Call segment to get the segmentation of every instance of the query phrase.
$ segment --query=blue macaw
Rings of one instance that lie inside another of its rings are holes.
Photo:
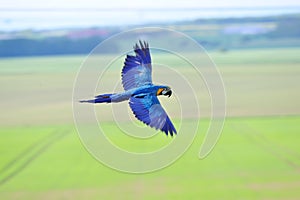
[[[148,43],[139,41],[139,46],[137,43],[134,47],[135,56],[131,55],[127,55],[124,64],[122,71],[122,84],[125,91],[121,93],[106,94],[102,94],[94,97],[96,99],[88,100],[84,100],[79,102],[98,103],[112,103],[124,101],[129,100],[130,107],[134,114],[137,119],[141,121],[147,125],[156,129],[159,129],[164,132],[165,132],[167,136],[169,132],[171,136],[177,133],[175,128],[167,114],[161,105],[157,97],[159,95],[164,95],[170,97],[172,94],[171,88],[167,86],[159,85],[154,85],[152,82],[152,69],[150,52]]]

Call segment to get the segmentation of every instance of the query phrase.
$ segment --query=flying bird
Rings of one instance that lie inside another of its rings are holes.
[[[170,134],[172,136],[177,133],[177,132],[166,112],[158,100],[157,96],[162,95],[170,97],[172,95],[172,91],[170,87],[162,85],[157,85],[153,84],[152,79],[152,69],[150,52],[149,47],[149,43],[140,41],[133,48],[136,55],[127,55],[124,64],[121,75],[122,75],[122,84],[125,91],[120,93],[107,94],[103,94],[96,96],[91,100],[83,100],[79,102],[96,103],[115,103],[123,101],[129,100],[129,105],[134,114],[136,118],[152,128],[158,129],[165,133],[166,135]]]

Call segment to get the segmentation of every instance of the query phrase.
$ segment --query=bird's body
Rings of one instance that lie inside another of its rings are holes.
[[[154,85],[152,82],[152,73],[151,58],[148,44],[146,42],[142,43],[140,40],[140,47],[137,43],[134,48],[136,56],[127,55],[122,72],[122,83],[125,90],[124,92],[109,94],[102,94],[95,97],[95,99],[89,100],[84,100],[80,102],[97,103],[115,103],[123,101],[129,100],[129,104],[131,108],[137,119],[154,128],[159,129],[167,134],[170,133],[170,135],[176,134],[176,130],[174,126],[158,100],[157,96],[162,95],[167,95],[170,97],[172,93],[170,87],[161,85]]]

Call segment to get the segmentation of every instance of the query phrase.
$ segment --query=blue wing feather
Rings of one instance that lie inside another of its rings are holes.
[[[158,129],[166,133],[166,135],[170,134],[172,136],[177,133],[175,128],[164,109],[163,108],[160,103],[158,99],[155,95],[148,94],[143,98],[139,98],[131,97],[130,100],[129,104],[136,118],[153,128]]]
[[[130,89],[139,87],[147,84],[151,84],[152,82],[152,72],[151,59],[149,47],[147,43],[145,41],[143,44],[140,40],[140,47],[137,43],[134,48],[135,56],[129,55],[126,57],[123,69],[122,70],[122,83],[125,90],[129,90]]]

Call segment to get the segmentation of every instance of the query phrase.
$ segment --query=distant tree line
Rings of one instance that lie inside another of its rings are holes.
[[[52,38],[38,39],[18,39],[4,40],[0,40],[0,57],[30,56],[53,55],[76,54],[85,54],[89,53],[92,49],[102,41],[103,41],[103,38],[97,37],[86,38],[76,39],[72,39],[65,37],[50,37]],[[111,53],[116,51],[115,46],[111,46],[107,48],[102,53]]]
[[[278,38],[300,38],[300,16],[298,15],[290,15],[292,16],[287,16],[278,18],[276,22],[277,22],[277,27],[274,31],[269,33],[268,35],[269,37]]]
[[[199,31],[186,32],[191,36],[208,50],[214,50],[218,49],[222,51],[227,51],[228,49],[241,48],[249,48],[295,46],[300,46],[300,15],[289,15],[285,16],[280,16],[249,18],[208,19],[201,19],[193,21],[176,23],[179,25],[192,24],[196,26],[199,24],[217,24],[221,25],[232,24],[240,24],[259,23],[270,22],[276,24],[276,28],[272,31],[266,33],[249,35],[237,34],[231,34],[231,35],[216,31],[212,34],[199,34]],[[32,56],[51,55],[82,54],[87,54],[106,38],[98,36],[75,38],[64,36],[60,37],[55,37],[27,39],[22,39],[18,38],[12,39],[0,40],[0,57]],[[124,41],[119,41],[118,43],[102,48],[100,53],[114,53],[118,52],[119,46]],[[169,45],[183,45],[175,42]],[[157,38],[160,33],[157,33]]]

